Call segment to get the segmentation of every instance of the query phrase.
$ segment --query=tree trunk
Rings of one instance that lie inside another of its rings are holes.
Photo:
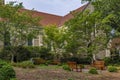
[[[97,55],[93,54],[93,60],[96,60],[96,56]]]
[[[11,63],[14,63],[14,54],[11,54]]]

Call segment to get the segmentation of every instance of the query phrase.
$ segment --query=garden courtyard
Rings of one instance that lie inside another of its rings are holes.
[[[120,74],[119,70],[118,72],[111,72],[113,73],[106,71],[108,70],[98,70],[99,74],[92,74],[88,73],[88,69],[83,69],[83,71],[82,72],[70,71],[63,70],[61,66],[51,65],[47,66],[38,66],[35,68],[31,69],[27,68],[27,69],[22,68],[14,67],[14,69],[16,72],[16,74],[17,80],[119,80],[120,78]]]
[[[120,10],[120,0],[79,0],[81,3],[85,2],[85,4],[80,6],[74,10],[69,10],[71,11],[62,16],[54,14],[46,13],[40,11],[40,12],[33,8],[32,10],[26,9],[22,1],[17,3],[17,1],[11,1],[7,4],[4,3],[5,0],[0,0],[0,80],[120,80]],[[68,1],[66,0],[52,0],[55,1]],[[63,4],[64,8],[66,4]],[[57,7],[57,10],[62,11],[60,10]],[[51,2],[51,0],[47,0]],[[54,4],[58,6],[60,5]]]

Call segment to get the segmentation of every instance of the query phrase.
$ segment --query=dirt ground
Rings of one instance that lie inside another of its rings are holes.
[[[96,75],[92,74],[88,74],[86,70],[85,72],[83,69],[83,72],[67,71],[66,71],[62,69],[46,69],[42,68],[28,69],[18,68],[14,68],[16,72],[17,79],[20,80],[120,80],[120,72],[115,73],[111,73],[105,70],[103,71],[99,71],[99,74]]]

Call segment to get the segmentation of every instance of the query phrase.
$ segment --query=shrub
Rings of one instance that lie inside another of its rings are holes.
[[[117,72],[118,70],[116,67],[112,66],[108,66],[108,71],[111,72]]]
[[[82,69],[86,67],[85,66],[81,64],[80,66]]]
[[[106,57],[102,60],[104,60],[106,66],[112,63],[110,62],[112,61],[111,58],[107,57]]]
[[[74,80],[70,78],[70,79],[67,80]]]
[[[11,65],[15,67],[28,68],[35,68],[35,65],[30,61],[22,61],[24,62],[16,63],[11,63]]]
[[[47,48],[42,46],[41,47],[37,46],[32,47],[34,46],[28,46],[30,47],[25,47],[31,52],[31,56],[34,57],[39,57],[43,59],[48,60],[53,58],[53,55],[50,53],[50,49]]]
[[[52,62],[52,60],[47,60],[46,62],[47,64],[51,64]]]
[[[79,64],[91,64],[91,58],[90,57],[87,57],[83,58],[79,58],[79,61],[76,62]]]
[[[11,63],[12,66],[17,67],[18,67],[18,63]]]
[[[15,76],[15,72],[11,66],[9,65],[4,65],[0,70],[0,74],[5,78],[3,79],[9,80],[10,78],[14,78]]]
[[[70,67],[67,65],[63,65],[63,69],[69,71],[71,71]]]
[[[47,62],[43,59],[41,58],[33,58],[32,61],[35,65],[44,64]]]
[[[18,80],[16,78],[12,78],[9,80]]]
[[[13,78],[15,78],[15,72],[13,68],[11,67],[13,66],[11,66],[5,62],[4,61],[0,61],[0,80],[9,80]]]
[[[47,60],[54,58],[52,57],[54,56],[50,53],[50,49],[47,48],[42,46],[39,51],[40,55],[41,58]]]
[[[0,58],[6,60],[11,60],[11,54],[13,51],[13,49],[15,53],[14,56],[14,62],[20,62],[28,60],[31,58],[38,57],[40,57],[44,59],[48,60],[53,58],[53,55],[48,51],[50,50],[44,47],[37,47],[33,46],[35,47],[31,46],[17,46],[19,47],[8,46],[8,47],[1,49],[0,54]]]
[[[89,73],[94,74],[98,74],[97,69],[95,68],[91,68],[89,71]]]
[[[16,47],[10,46],[3,48],[0,52],[0,58],[6,60],[11,60],[11,53],[13,53],[13,49],[15,53],[14,56],[14,62],[18,62],[26,60],[29,60],[31,56],[31,52],[25,47],[20,47],[22,46]]]
[[[35,65],[30,61],[24,61],[20,63],[18,63],[19,68],[20,67],[25,68],[35,68]]]
[[[77,62],[79,64],[90,64],[91,62],[91,58],[89,57],[82,58],[76,57],[68,57],[70,58],[65,57],[63,58],[61,58],[61,62],[66,62],[70,61]]]
[[[64,63],[60,63],[56,65],[61,66],[64,65],[62,64]]]
[[[53,65],[59,65],[60,63],[60,61],[54,60],[50,63]]]
[[[67,60],[74,62],[78,62],[80,60],[76,57],[71,57]]]
[[[0,50],[0,59],[9,60],[10,60],[10,50],[8,49],[4,49],[4,48]]]
[[[43,64],[46,66],[50,65],[46,62]]]
[[[31,54],[32,54],[28,49],[27,47],[15,47],[16,51],[15,60],[15,62],[20,62],[28,60],[31,58]]]

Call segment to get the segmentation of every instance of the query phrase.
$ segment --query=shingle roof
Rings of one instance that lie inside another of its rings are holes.
[[[61,19],[61,23],[58,25],[61,26],[62,25],[67,21],[73,18],[74,17],[72,13],[73,12],[75,13],[83,11],[87,6],[89,4],[85,4],[87,5],[84,5],[77,9],[76,10],[72,11],[68,14],[62,17],[64,18]]]
[[[73,16],[71,13],[70,13],[64,16],[60,16],[52,14],[41,12],[36,11],[32,11],[32,15],[34,16],[38,16],[42,18],[40,21],[40,24],[43,26],[51,25],[55,25],[60,26],[64,24],[64,23],[74,17]],[[80,12],[84,10],[88,4],[84,5],[81,7],[71,12]],[[25,9],[24,8],[24,10],[25,10]]]
[[[51,25],[55,25],[60,26],[64,25],[64,23],[72,18],[73,18],[73,16],[71,12],[80,12],[84,10],[88,5],[87,3],[86,5],[84,5],[77,9],[73,11],[72,11],[66,15],[64,16],[60,16],[52,14],[41,12],[32,10],[31,13],[32,11],[33,18],[35,16],[36,17],[40,17],[41,19],[39,23],[43,26]],[[21,9],[20,12],[23,11],[31,11],[26,9]],[[1,17],[0,20],[3,20]]]

